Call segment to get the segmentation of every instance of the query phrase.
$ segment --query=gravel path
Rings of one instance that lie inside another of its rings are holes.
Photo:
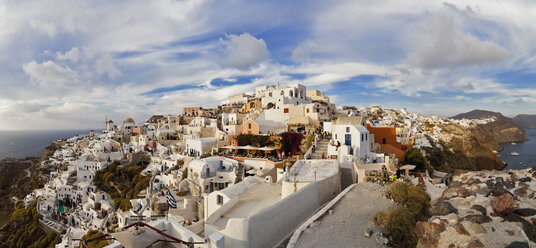
[[[377,184],[369,183],[359,184],[351,190],[334,206],[332,214],[327,213],[308,228],[301,234],[295,247],[389,247],[377,242],[383,237],[379,236],[379,228],[372,223],[371,217],[376,211],[383,210],[393,207],[394,203],[383,196],[384,188]],[[372,228],[373,232],[370,237],[365,237],[364,233]]]

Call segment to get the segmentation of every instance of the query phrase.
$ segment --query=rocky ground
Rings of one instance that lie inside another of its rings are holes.
[[[430,211],[432,216],[427,222],[418,222],[415,229],[419,242],[418,247],[536,247],[536,169],[526,169],[524,170],[489,171],[456,171],[453,177],[453,181],[433,206]]]

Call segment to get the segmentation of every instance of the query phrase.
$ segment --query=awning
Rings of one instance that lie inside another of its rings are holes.
[[[228,149],[239,149],[242,147],[238,146],[225,146],[221,148]]]
[[[262,147],[257,150],[268,151],[272,151],[276,149],[272,148],[266,147]]]
[[[252,150],[256,150],[260,149],[258,147],[254,147],[254,146],[249,145],[247,146],[243,146],[240,148],[238,149]]]
[[[225,146],[221,148],[228,149],[234,149],[249,150],[253,150],[270,151],[275,150],[274,148],[264,147],[257,147],[249,145],[247,146]]]

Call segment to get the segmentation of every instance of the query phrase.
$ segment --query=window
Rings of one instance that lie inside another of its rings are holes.
[[[284,113],[289,113],[289,109],[288,108],[284,108]]]
[[[250,122],[248,125],[249,130],[250,128],[251,130],[251,126],[252,126]]]
[[[280,95],[284,96],[282,95],[284,95],[284,90],[283,92],[282,90]]]
[[[270,92],[269,95],[269,97],[272,97],[272,92]]]
[[[309,113],[309,109],[308,107],[306,112]]]
[[[217,195],[217,203],[218,205],[222,205],[223,203],[223,196],[221,195]]]
[[[346,127],[346,131],[347,133],[350,132],[350,127]]]
[[[364,134],[361,134],[361,142],[365,141],[364,140]]]
[[[368,133],[366,133],[365,136],[365,140],[368,140]]]
[[[382,143],[385,144],[386,144],[386,138],[383,138]]]

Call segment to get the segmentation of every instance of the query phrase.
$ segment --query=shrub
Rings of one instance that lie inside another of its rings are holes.
[[[430,199],[423,188],[398,181],[390,185],[389,189],[389,193],[394,201],[403,206],[408,208],[411,213],[415,216],[417,220],[426,220],[428,217],[428,211],[430,207]]]
[[[131,207],[129,200],[137,197],[138,193],[148,187],[150,179],[150,176],[140,174],[145,167],[139,165],[127,167],[120,167],[112,163],[109,167],[97,172],[93,181],[98,188],[110,194],[114,202],[114,207],[117,209],[121,209],[124,211],[128,211]]]
[[[396,208],[384,211],[378,211],[373,215],[372,220],[386,231],[390,236],[392,241],[400,247],[416,247],[417,239],[414,230],[417,221],[426,221],[428,218],[428,213],[430,206],[430,199],[423,188],[401,182],[396,182],[390,185],[388,192],[393,200],[400,205],[396,207]]]
[[[290,154],[292,155],[296,154],[299,150],[303,136],[301,133],[289,132],[285,132],[281,134],[282,139],[281,140],[282,147],[281,148],[286,154]]]
[[[206,158],[211,156],[211,153],[204,153],[206,154],[202,154],[200,157],[200,159]]]
[[[309,149],[312,145],[314,141],[315,137],[315,136],[311,134],[312,135],[307,136],[306,141],[306,150],[310,150]]]
[[[405,207],[399,206],[391,210],[388,210],[380,212],[376,212],[373,216],[373,221],[381,227],[386,231],[387,231],[393,241],[400,247],[415,247],[417,243],[417,238],[414,232],[415,225],[416,223],[412,215],[409,210]]]
[[[263,135],[247,134],[241,134],[237,136],[237,141],[239,146],[245,146],[250,145],[259,147],[270,146],[274,144],[270,139],[270,136]]]
[[[109,243],[107,240],[92,240],[94,241],[87,242],[85,247],[92,248],[101,248],[106,246],[110,244]],[[89,230],[88,233],[81,238],[86,240],[98,237],[103,235],[103,233],[99,231],[93,230]],[[82,246],[83,245],[79,246],[82,247]]]
[[[52,247],[61,242],[60,236],[54,233],[47,234],[39,228],[39,220],[43,217],[37,211],[36,205],[34,201],[27,209],[21,204],[13,212],[8,222],[2,231],[2,235],[0,235],[0,247],[28,247],[32,248],[37,247]],[[3,230],[9,230],[6,232]]]

